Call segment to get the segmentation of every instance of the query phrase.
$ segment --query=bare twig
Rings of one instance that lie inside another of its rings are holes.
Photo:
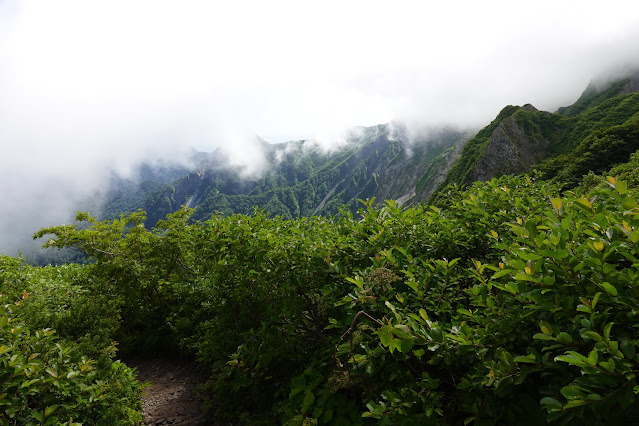
[[[372,321],[381,328],[384,324],[374,318],[365,311],[361,310],[355,316],[350,326],[346,331],[340,338],[335,350],[334,357],[341,368],[343,365],[337,357],[337,351],[341,343],[346,336],[346,335],[350,334],[350,351],[347,360],[350,359],[353,353],[353,333],[360,317],[360,316],[364,316]]]

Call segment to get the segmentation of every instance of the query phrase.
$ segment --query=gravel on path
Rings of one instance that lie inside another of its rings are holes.
[[[125,361],[128,366],[138,368],[138,381],[143,382],[150,382],[150,386],[145,389],[145,394],[142,399],[146,425],[206,426],[214,424],[211,419],[201,413],[199,401],[195,394],[195,388],[201,380],[202,375],[195,364],[186,362],[161,359],[151,359],[139,361],[134,360]]]

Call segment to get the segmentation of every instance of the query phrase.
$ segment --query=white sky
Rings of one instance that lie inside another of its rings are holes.
[[[451,124],[463,126],[484,126],[506,105],[530,103],[541,109],[552,110],[575,101],[592,77],[639,64],[639,4],[635,1],[400,1],[270,1],[0,0],[0,200],[0,242],[24,222],[28,233],[49,222],[64,219],[75,197],[99,186],[110,167],[125,173],[141,158],[177,157],[190,146],[206,151],[224,145],[241,157],[252,149],[246,141],[256,134],[271,142],[331,135],[356,125],[372,125],[398,119],[412,126]]]

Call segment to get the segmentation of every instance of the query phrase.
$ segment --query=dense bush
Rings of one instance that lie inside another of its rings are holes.
[[[532,177],[500,178],[462,191],[451,187],[442,192],[439,205],[402,208],[391,201],[379,209],[369,200],[356,216],[345,209],[340,217],[287,220],[257,211],[252,215],[215,216],[206,222],[191,222],[193,210],[185,209],[167,217],[153,230],[145,229],[143,212],[104,222],[79,213],[82,225],[46,228],[37,235],[54,234],[49,246],[79,248],[96,260],[92,265],[29,269],[6,257],[2,262],[3,292],[17,300],[25,287],[30,290],[14,317],[30,330],[53,327],[96,360],[96,374],[117,373],[132,377],[124,367],[110,361],[111,338],[122,342],[123,351],[153,353],[167,344],[181,354],[196,357],[211,373],[200,393],[221,420],[258,424],[546,424],[612,423],[636,416],[637,318],[639,270],[639,209],[636,189],[610,177],[605,187],[588,184],[588,199]],[[136,389],[129,379],[117,382],[130,384],[108,392],[132,399]],[[73,372],[84,365],[80,354],[67,364]],[[37,344],[50,331],[32,332]],[[629,165],[622,174],[631,177],[635,170]]]
[[[140,398],[142,387],[135,379],[135,373],[119,361],[114,361],[115,347],[113,340],[119,325],[119,299],[101,288],[103,282],[97,282],[90,266],[70,265],[39,268],[24,265],[21,260],[0,255],[0,373],[0,423],[5,424],[61,424],[132,425],[142,420]]]
[[[133,371],[118,361],[102,361],[101,365],[87,357],[70,343],[57,338],[54,330],[47,328],[38,329],[31,327],[23,311],[31,296],[25,291],[19,300],[15,300],[0,296],[0,396],[0,422],[4,425],[72,425],[91,424],[100,425],[135,424],[143,419],[141,415],[140,385],[135,379]]]

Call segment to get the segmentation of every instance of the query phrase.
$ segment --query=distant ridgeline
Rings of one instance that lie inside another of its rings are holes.
[[[195,171],[170,185],[147,200],[143,206],[152,224],[184,205],[196,208],[195,219],[205,219],[217,212],[225,215],[235,213],[251,213],[256,206],[274,215],[281,215],[287,218],[316,215],[336,214],[342,205],[357,209],[357,200],[375,197],[380,200],[389,199],[408,199],[415,195],[417,182],[433,159],[464,138],[462,131],[444,130],[431,135],[428,139],[409,143],[402,130],[389,124],[360,129],[348,138],[345,144],[328,153],[311,141],[299,141],[277,144],[269,144],[260,140],[268,164],[267,169],[257,176],[242,176],[242,170],[228,166],[228,159],[221,153],[215,152]]]
[[[185,172],[170,184],[158,171],[146,173],[153,178],[114,190],[104,206],[104,218],[139,209],[147,211],[149,226],[185,205],[196,209],[194,219],[206,219],[213,214],[251,213],[255,207],[286,218],[337,214],[342,205],[354,211],[359,207],[358,199],[375,198],[378,204],[390,198],[408,206],[421,202],[437,203],[442,189],[451,184],[468,185],[503,175],[527,173],[535,169],[568,188],[577,185],[588,172],[601,173],[629,160],[630,154],[639,148],[639,74],[603,85],[590,84],[574,105],[560,108],[556,113],[540,111],[531,105],[505,107],[490,124],[476,134],[450,129],[444,129],[410,141],[403,129],[392,124],[356,129],[343,145],[327,152],[310,140],[274,144],[259,141],[265,154],[267,166],[259,175],[243,176],[241,168],[229,166],[228,158],[218,151],[205,156],[195,171]]]

